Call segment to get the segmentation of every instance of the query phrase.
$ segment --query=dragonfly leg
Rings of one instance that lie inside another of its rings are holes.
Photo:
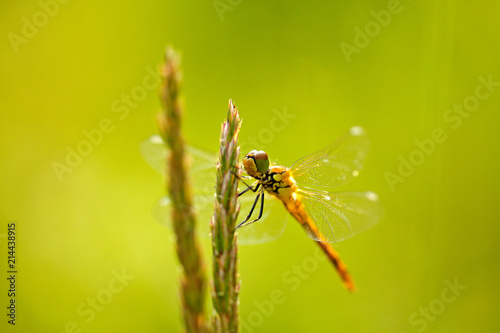
[[[242,195],[250,190],[254,192],[255,194],[259,188],[261,184],[259,183],[258,182],[254,189],[253,187],[252,189],[252,187],[255,183],[250,186],[249,187],[245,182],[244,184],[247,185],[247,187],[246,189],[239,193],[238,192],[238,197]]]
[[[251,179],[254,178],[247,175],[239,175],[232,170],[231,171],[231,172],[234,176],[240,180],[245,179]]]
[[[243,179],[251,179],[254,177],[246,176],[239,176],[233,171],[231,171],[233,175],[241,181],[247,188],[247,189],[254,185],[248,185],[245,181],[244,183]],[[254,190],[252,189],[253,192],[256,192],[257,189]],[[245,193],[243,192],[239,194],[242,195],[240,194]]]
[[[240,223],[235,229],[235,230],[243,226],[250,218],[254,210],[257,203],[261,196],[260,192],[256,197],[250,211],[246,217],[245,220]]]
[[[246,226],[260,220],[263,214],[264,206],[264,193],[262,190],[261,193],[258,195],[257,196],[255,201],[250,212],[247,216],[245,220],[238,225],[235,229],[235,230],[242,227]],[[253,211],[258,201],[260,197],[261,203],[261,205],[259,215],[257,218],[249,222],[247,222],[250,218]]]

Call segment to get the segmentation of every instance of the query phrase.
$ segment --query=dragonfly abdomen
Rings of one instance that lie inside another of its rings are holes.
[[[333,246],[327,242],[327,240],[321,232],[317,228],[315,224],[311,219],[307,212],[303,203],[297,195],[292,195],[289,200],[282,200],[286,208],[291,214],[302,226],[305,230],[315,241],[325,253],[339,274],[345,286],[348,290],[353,291],[356,289],[355,285],[348,271],[346,266]]]

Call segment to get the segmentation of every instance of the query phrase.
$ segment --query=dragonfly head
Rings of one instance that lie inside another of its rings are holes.
[[[268,156],[266,152],[262,151],[252,150],[244,157],[243,163],[245,170],[250,176],[255,178],[259,178],[268,171],[270,164]]]

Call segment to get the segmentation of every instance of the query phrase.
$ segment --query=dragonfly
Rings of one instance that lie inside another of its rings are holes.
[[[369,143],[365,130],[361,127],[356,126],[324,149],[299,159],[290,168],[272,163],[265,151],[253,150],[246,154],[240,166],[247,173],[241,177],[243,186],[238,195],[242,206],[241,211],[248,212],[244,220],[238,224],[236,228],[243,243],[250,244],[274,240],[281,235],[286,224],[286,218],[275,214],[278,210],[294,218],[303,228],[309,237],[315,241],[331,262],[348,290],[354,291],[356,287],[345,264],[331,243],[342,241],[374,226],[382,216],[382,208],[378,196],[372,191],[356,192],[335,191],[336,187],[343,185],[358,176],[368,151]],[[210,167],[205,163],[195,163],[194,159],[202,158],[206,163],[210,156],[192,148],[187,149],[193,157],[193,176],[204,178],[204,170],[210,170],[214,181],[210,187],[212,204],[215,180],[214,163]],[[151,137],[149,143],[143,146],[143,156],[151,163]],[[203,190],[195,191],[195,207],[205,195]],[[169,207],[169,198],[163,198],[158,207],[166,213],[165,208]],[[253,183],[249,186],[244,179],[253,179]],[[256,193],[255,197],[243,196],[251,192]],[[284,208],[278,209],[276,202],[281,202]],[[252,219],[253,214],[259,215]]]

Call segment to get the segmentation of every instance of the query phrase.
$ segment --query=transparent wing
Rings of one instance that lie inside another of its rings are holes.
[[[315,240],[331,242],[338,242],[353,236],[375,225],[382,216],[383,212],[378,196],[372,192],[330,192],[318,190],[308,190],[299,189],[298,192],[308,214],[315,223],[317,228],[323,235],[325,239],[321,239],[317,235],[309,233],[309,236]]]
[[[354,126],[344,135],[328,147],[323,150],[301,158],[292,165],[291,170],[293,176],[296,182],[300,185],[313,188],[324,187],[332,187],[339,186],[346,183],[358,175],[368,151],[369,143],[365,130],[358,126]]]
[[[246,227],[238,229],[238,243],[241,245],[250,245],[270,242],[280,237],[283,233],[286,226],[287,217],[287,213],[280,201],[268,195],[265,198],[263,215],[260,220]],[[210,238],[210,224],[214,211],[214,193],[210,195],[203,195],[199,194],[194,196],[194,205],[197,221],[197,231],[201,238]],[[160,199],[153,211],[153,215],[156,220],[166,227],[171,228],[171,199],[167,196]],[[241,206],[238,221],[242,221],[250,211],[252,205],[255,199],[255,195],[251,192],[240,197],[239,200]],[[258,217],[260,206],[260,202],[253,212],[252,218]]]
[[[217,159],[216,155],[188,145],[186,148],[188,159],[189,180],[194,184],[195,184],[193,193],[199,193],[214,192],[215,178],[215,168]],[[158,172],[164,175],[166,170],[166,164],[167,148],[165,143],[159,135],[153,135],[143,141],[140,148],[142,156],[150,166]]]
[[[141,143],[140,150],[141,154],[146,162],[154,169],[161,174],[165,174],[165,163],[167,152],[166,148],[165,143],[159,135],[152,135]]]
[[[214,210],[214,201],[216,177],[216,168],[217,155],[187,145],[186,150],[188,154],[189,178],[193,186],[193,205],[197,219],[198,232],[201,237],[208,238],[210,234],[210,223]],[[259,221],[237,231],[239,235],[238,240],[240,244],[245,245],[263,243],[272,241],[281,236],[286,226],[286,212],[279,201],[266,194],[263,215]],[[151,167],[163,175],[166,169],[165,164],[167,149],[165,143],[159,135],[152,135],[141,144],[141,154]],[[153,217],[164,226],[171,227],[171,202],[168,196],[160,199],[153,210]],[[238,198],[241,205],[239,219],[243,220],[250,210],[255,198],[254,192],[249,192]],[[254,210],[253,217],[258,217],[260,205]],[[246,189],[246,185],[240,182],[240,190]]]

